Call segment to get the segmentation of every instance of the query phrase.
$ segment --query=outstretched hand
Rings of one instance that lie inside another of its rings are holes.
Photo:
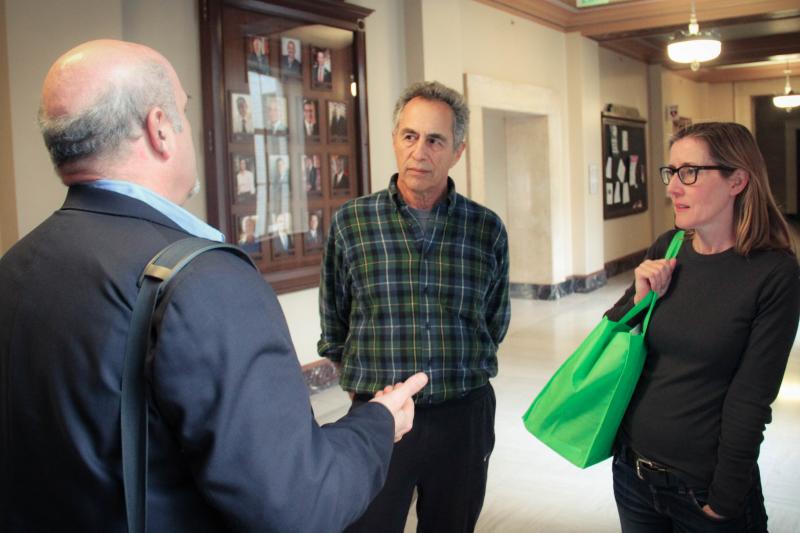
[[[414,414],[414,404],[411,397],[422,389],[428,383],[428,378],[426,374],[420,372],[411,376],[404,382],[400,382],[392,386],[385,387],[382,391],[378,391],[375,396],[371,401],[380,403],[388,409],[394,418],[395,424],[395,429],[394,442],[398,442],[412,427]]]

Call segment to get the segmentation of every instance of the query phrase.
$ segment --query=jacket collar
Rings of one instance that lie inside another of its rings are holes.
[[[162,213],[139,200],[114,192],[81,185],[74,185],[69,187],[65,201],[61,208],[63,210],[74,210],[92,212],[141,219],[186,233],[183,229]]]

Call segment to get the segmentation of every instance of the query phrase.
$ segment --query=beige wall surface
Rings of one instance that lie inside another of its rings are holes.
[[[569,172],[571,184],[569,221],[571,232],[572,268],[569,275],[589,275],[602,270],[604,262],[603,201],[602,153],[600,111],[602,100],[598,80],[602,71],[599,59],[599,48],[596,42],[587,39],[576,32],[566,35],[567,62],[572,67],[567,70],[567,107],[569,140],[564,158],[569,161]]]
[[[485,205],[491,209],[503,220],[508,224],[508,207],[509,201],[508,197],[509,191],[506,148],[507,141],[506,134],[506,122],[512,115],[506,112],[488,108],[484,108],[482,117],[483,123],[484,174],[492,185],[485,187]]]
[[[160,0],[122,0],[122,14],[123,20],[122,39],[147,45],[162,53],[173,65],[184,89],[191,98],[187,110],[187,116],[193,129],[193,136],[197,157],[197,172],[202,184],[205,183],[204,175],[201,82],[201,73],[199,43],[199,11],[196,5],[196,0],[174,0],[167,2]],[[205,190],[201,191],[186,202],[183,207],[202,219],[206,219]]]
[[[86,40],[105,37],[118,38],[122,36],[122,11],[120,0],[83,0],[71,2],[59,2],[51,0],[6,0],[6,24],[10,89],[10,108],[17,215],[19,236],[24,236],[60,206],[65,196],[65,189],[54,173],[36,124],[36,120],[41,84],[48,69],[54,60],[66,50]]]
[[[637,108],[643,119],[648,119],[648,109],[647,67],[644,63],[626,57],[614,52],[601,48],[599,53],[600,63],[600,92],[603,105],[610,103]],[[606,262],[620,258],[648,247],[653,241],[652,215],[649,211],[654,208],[650,204],[646,212],[604,221],[604,256]],[[654,188],[660,191],[663,185],[651,171],[647,187]],[[648,153],[648,159],[655,155]],[[661,157],[658,153],[654,157]]]
[[[18,240],[16,198],[13,167],[13,151],[10,106],[9,80],[5,14],[5,0],[0,0],[0,256]]]

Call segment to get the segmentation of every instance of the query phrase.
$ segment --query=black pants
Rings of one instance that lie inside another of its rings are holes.
[[[473,532],[482,507],[485,493],[489,458],[494,446],[494,422],[496,401],[492,385],[486,385],[462,398],[428,406],[417,406],[412,430],[395,446],[386,482],[363,516],[345,530],[348,533],[403,533],[414,489],[418,492],[416,508],[418,520],[417,533]]]

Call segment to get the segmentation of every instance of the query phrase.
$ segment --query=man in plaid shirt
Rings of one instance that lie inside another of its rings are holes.
[[[483,503],[489,459],[494,443],[495,396],[488,379],[497,373],[497,348],[505,335],[509,322],[507,233],[500,218],[490,210],[458,194],[448,172],[459,160],[465,148],[464,137],[468,121],[468,109],[462,95],[436,81],[412,84],[397,101],[394,117],[393,143],[398,169],[387,189],[345,203],[334,215],[326,245],[321,279],[320,302],[322,333],[317,350],[339,367],[342,387],[350,393],[354,406],[370,399],[376,392],[421,370],[429,376],[429,383],[417,396],[414,429],[395,446],[386,484],[362,518],[348,528],[347,532],[402,532],[415,486],[417,491],[418,532],[473,531]]]

